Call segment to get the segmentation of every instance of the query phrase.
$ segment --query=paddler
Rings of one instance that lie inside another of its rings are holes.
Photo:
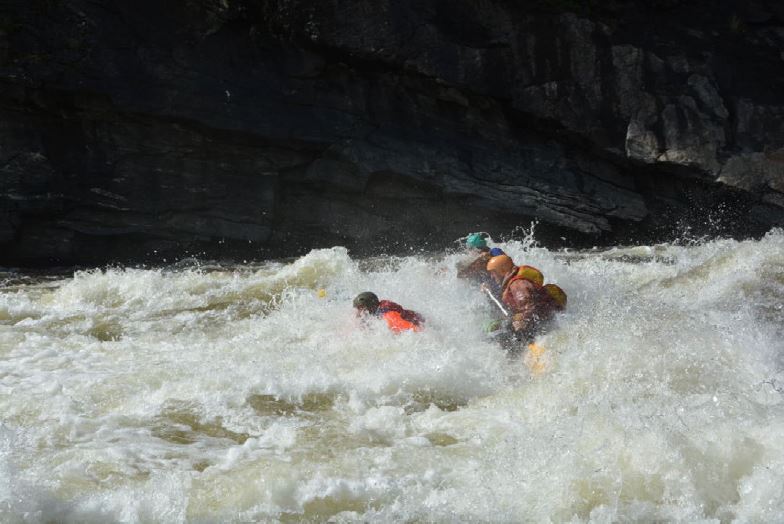
[[[466,238],[465,244],[468,252],[473,258],[469,261],[458,263],[457,270],[457,277],[463,279],[467,279],[480,284],[489,282],[489,276],[486,270],[486,266],[488,262],[493,256],[492,251],[487,244],[487,235],[483,233],[471,233]],[[497,247],[493,249],[500,251]]]
[[[567,301],[566,293],[555,284],[544,285],[544,278],[541,271],[531,266],[516,266],[510,257],[504,254],[491,258],[486,265],[486,269],[495,284],[494,290],[487,287],[509,315],[509,328],[514,339],[530,342],[545,325],[552,320],[556,313],[565,309]]]
[[[472,258],[467,261],[461,262],[457,264],[457,278],[462,278],[475,281],[479,284],[483,283],[487,277],[487,273],[485,267],[490,259],[490,249],[487,245],[487,240],[486,235],[479,233],[471,233],[466,238],[465,243],[468,253]]]
[[[378,296],[371,292],[363,292],[356,296],[353,301],[353,306],[356,310],[359,316],[373,316],[381,318],[385,320],[390,330],[396,333],[404,331],[422,331],[424,324],[424,318],[419,314],[411,310],[404,309],[397,303],[387,300],[379,300]]]

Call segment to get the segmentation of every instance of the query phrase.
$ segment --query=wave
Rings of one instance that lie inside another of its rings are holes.
[[[536,266],[569,293],[569,309],[538,342],[546,349],[547,372],[534,376],[519,359],[509,358],[482,330],[493,311],[478,291],[455,277],[455,264],[466,256],[461,252],[354,260],[344,248],[317,250],[295,261],[232,266],[197,263],[154,269],[122,268],[82,271],[66,278],[7,278],[0,290],[0,408],[3,412],[0,453],[0,517],[8,522],[327,520],[340,521],[701,520],[782,521],[784,446],[781,442],[784,338],[784,232],[773,231],[760,240],[726,240],[580,251],[553,251],[537,246],[533,238],[499,243],[516,261]],[[351,310],[351,297],[369,289],[427,317],[426,331],[392,336],[380,323],[361,328]]]

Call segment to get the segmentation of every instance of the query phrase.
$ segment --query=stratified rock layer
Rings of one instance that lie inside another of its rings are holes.
[[[203,253],[209,256],[260,257],[298,254],[313,247],[342,244],[360,252],[443,246],[471,229],[506,234],[536,219],[545,242],[576,244],[661,239],[683,231],[757,234],[784,222],[784,9],[776,2],[580,2],[544,0],[526,5],[511,1],[195,0],[178,3],[50,0],[18,3],[0,16],[0,263],[41,265],[163,259]]]

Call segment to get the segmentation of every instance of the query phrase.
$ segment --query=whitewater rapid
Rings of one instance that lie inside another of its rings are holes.
[[[475,288],[455,278],[455,265],[465,253],[353,260],[343,247],[314,251],[296,261],[234,266],[189,262],[156,269],[120,268],[84,271],[66,276],[32,276],[10,271],[0,274],[0,508],[1,522],[419,522],[624,521],[783,522],[784,514],[784,233],[775,230],[760,240],[723,240],[575,252],[546,250],[529,241],[498,243],[518,262],[536,266],[569,293],[569,309],[538,343],[545,348],[546,370],[536,376],[518,359],[508,357],[481,329],[494,310]],[[392,336],[380,321],[361,329],[351,307],[352,296],[369,289],[427,317],[426,331]]]

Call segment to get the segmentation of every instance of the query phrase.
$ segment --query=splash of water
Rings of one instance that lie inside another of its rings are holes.
[[[779,437],[784,426],[784,233],[776,231],[757,241],[718,240],[692,245],[665,245],[582,252],[547,251],[529,239],[500,245],[516,260],[536,266],[569,293],[569,309],[539,342],[547,350],[547,372],[534,377],[518,359],[509,359],[481,329],[492,310],[480,293],[454,276],[461,253],[354,261],[343,248],[315,251],[295,262],[231,267],[207,266],[84,271],[60,280],[7,278],[0,292],[0,518],[9,522],[278,521],[600,521],[657,520],[784,521],[784,445]],[[427,331],[392,336],[380,322],[360,329],[350,307],[352,296],[368,289],[427,316]]]

